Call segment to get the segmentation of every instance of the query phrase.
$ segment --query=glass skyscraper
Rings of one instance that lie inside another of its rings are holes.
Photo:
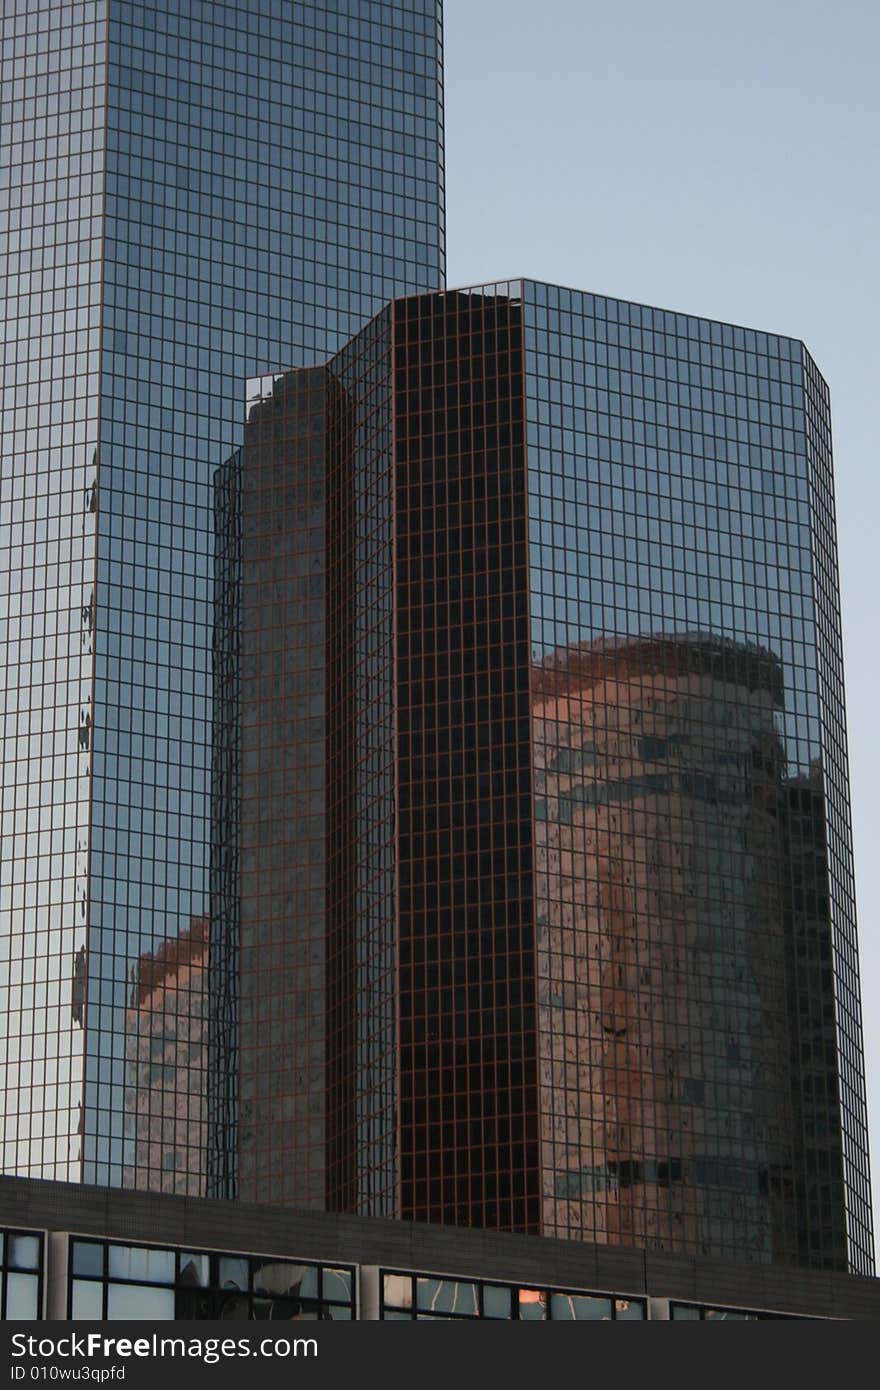
[[[264,378],[252,398],[244,446],[218,492],[218,563],[230,601],[218,608],[217,650],[228,657],[216,703],[220,782],[218,844],[241,858],[234,900],[241,932],[238,1181],[272,1200],[748,1260],[870,1272],[873,1263],[827,387],[800,341],[524,280],[396,300],[324,367]],[[295,899],[296,940],[283,924]]]
[[[0,129],[0,236],[4,312],[0,590],[4,610],[0,1044],[5,1072],[3,1167],[6,1172],[115,1184],[138,1179],[138,1091],[151,1071],[174,1074],[186,1039],[172,1037],[176,1020],[203,1009],[201,955],[160,989],[153,982],[174,963],[165,941],[203,939],[209,901],[213,475],[241,441],[243,382],[257,371],[325,359],[392,294],[438,288],[444,276],[441,20],[440,0],[229,0],[10,0],[2,6],[2,125]],[[205,1160],[190,1140],[203,1118],[180,1115],[181,1143],[166,1156],[177,1191],[203,1188]],[[162,997],[168,1024],[134,1025],[144,999]]]

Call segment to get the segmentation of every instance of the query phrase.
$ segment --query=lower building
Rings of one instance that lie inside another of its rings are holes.
[[[1,1318],[94,1321],[235,1320],[630,1320],[879,1319],[880,1280],[831,1272],[777,1270],[668,1254],[509,1233],[488,1233],[392,1220],[273,1209],[248,1203],[121,1191],[24,1179],[0,1178]]]

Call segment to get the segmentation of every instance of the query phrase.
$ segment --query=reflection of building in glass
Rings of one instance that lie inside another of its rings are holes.
[[[353,1269],[265,1256],[111,1243],[94,1239],[71,1239],[69,1289],[66,1316],[72,1320],[117,1320],[150,1318],[156,1320],[296,1320],[353,1319]]]
[[[324,369],[264,379],[216,515],[228,595],[215,638],[228,699],[218,698],[215,862],[230,873],[217,898],[240,905],[239,1003],[228,1055],[262,1028],[269,1043],[239,1059],[238,1183],[256,1154],[272,1198],[456,1224],[506,1228],[745,1259],[869,1269],[872,1255],[826,386],[799,342],[525,281],[394,301]],[[293,1054],[277,1051],[286,1027],[300,1032]],[[266,963],[250,955],[249,917]],[[249,960],[265,977],[252,992]]]
[[[199,1196],[205,1189],[205,1161],[207,1137],[207,986],[209,938],[208,919],[196,918],[186,933],[165,941],[155,953],[143,956],[137,964],[127,1017],[127,1141],[130,1158],[124,1170],[124,1186]]]
[[[213,475],[242,443],[241,385],[268,364],[308,365],[336,351],[392,294],[437,288],[443,279],[442,0],[323,0],[318,4],[245,1],[29,2],[0,6],[3,180],[1,308],[4,330],[4,406],[0,423],[0,567],[10,623],[0,678],[6,722],[0,767],[0,1053],[4,1058],[0,1167],[7,1172],[119,1185],[128,1180],[125,1035],[131,969],[145,954],[160,951],[170,925],[210,914]],[[229,1088],[220,1083],[211,1105],[230,1106]]]
[[[214,784],[217,833],[214,886],[218,937],[237,943],[212,982],[219,1000],[227,999],[238,1022],[235,1051],[237,1085],[225,1113],[238,1116],[236,1151],[219,1149],[210,1189],[228,1192],[237,1174],[237,1196],[308,1204],[323,1201],[325,1176],[326,1010],[323,993],[327,951],[327,773],[324,760],[327,737],[328,488],[325,470],[324,433],[329,401],[321,368],[286,377],[272,401],[252,412],[240,457],[218,475],[217,616],[215,627],[215,731]],[[289,467],[278,467],[273,442],[280,437],[289,451]],[[217,1141],[230,1141],[233,1132],[220,1123]],[[223,1046],[224,1030],[218,1021],[215,1046]]]
[[[242,450],[218,476],[216,496],[218,597],[215,627],[215,689],[213,909],[218,926],[217,966],[212,979],[212,1054],[230,1059],[235,1085],[212,1102],[210,1191],[296,1204],[393,1212],[395,1165],[393,958],[390,895],[393,820],[391,756],[390,502],[386,418],[368,394],[368,380],[390,348],[381,326],[335,360],[333,373],[320,367],[270,380],[268,398],[251,409]]]
[[[742,1249],[769,1258],[794,1247],[795,1233],[786,977],[785,869],[779,830],[783,751],[774,720],[782,698],[782,668],[764,652],[715,640],[686,637],[602,644],[552,654],[532,672],[544,1229],[555,1234],[582,1232],[587,1239],[711,1251],[735,1228]]]
[[[382,1271],[380,1316],[386,1320],[445,1318],[532,1320],[646,1320],[647,1300],[577,1292],[560,1289],[509,1286],[499,1281],[491,1284],[482,1281],[432,1277],[428,1275]]]

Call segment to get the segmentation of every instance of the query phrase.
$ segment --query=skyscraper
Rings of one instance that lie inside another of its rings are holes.
[[[443,277],[442,37],[440,0],[303,0],[281,6],[265,0],[81,0],[15,0],[3,6],[0,190],[4,315],[0,588],[5,606],[3,787],[0,922],[4,980],[0,1005],[5,1082],[4,1171],[115,1184],[135,1165],[134,1133],[126,1134],[127,1032],[139,962],[207,916],[209,896],[213,474],[241,441],[241,382],[270,365],[305,364],[333,353],[393,293],[438,287]]]
[[[867,1271],[873,1268],[827,389],[804,346],[795,340],[527,281],[396,300],[323,367],[264,378],[253,395],[244,443],[217,491],[218,565],[229,601],[217,609],[216,835],[238,890],[220,892],[211,921],[240,946],[237,1138],[228,1160],[244,1196],[735,1258]]]

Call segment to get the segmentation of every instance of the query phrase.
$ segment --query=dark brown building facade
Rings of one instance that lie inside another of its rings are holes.
[[[416,1219],[527,1231],[540,1231],[534,896],[530,756],[527,539],[522,311],[505,296],[450,295],[394,305],[395,547],[397,662],[398,900],[401,1210]]]
[[[857,988],[840,688],[829,677],[837,597],[828,516],[828,441],[815,426],[824,388],[801,344],[526,282],[396,300],[327,366],[262,380],[239,456],[218,481],[218,619],[215,634],[215,899],[229,962],[212,1023],[228,1090],[212,1112],[217,1190],[247,1198],[764,1262],[866,1269],[872,1261]],[[692,383],[717,362],[729,362],[730,399]]]

